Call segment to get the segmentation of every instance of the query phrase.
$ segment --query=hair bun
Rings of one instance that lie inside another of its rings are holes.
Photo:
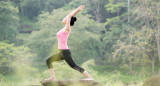
[[[73,20],[76,21],[78,19],[75,17],[73,17]]]
[[[71,18],[70,25],[73,26],[75,21],[77,20],[77,18],[73,16]]]

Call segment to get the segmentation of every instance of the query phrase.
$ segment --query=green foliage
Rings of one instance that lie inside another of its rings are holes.
[[[127,13],[130,15],[126,17],[131,20],[132,18],[132,21],[128,21],[128,25],[129,26],[125,25],[125,21],[123,21],[118,20],[118,22],[122,23],[124,22],[124,24],[121,24],[123,29],[123,31],[120,35],[117,41],[115,51],[113,54],[113,57],[117,58],[118,60],[122,60],[123,64],[128,64],[130,72],[133,69],[137,67],[137,65],[141,67],[141,72],[145,73],[147,72],[143,72],[147,69],[146,65],[151,65],[151,60],[152,62],[152,72],[154,72],[154,67],[155,63],[153,61],[156,59],[157,55],[155,52],[157,52],[156,46],[156,36],[152,34],[156,33],[155,27],[158,27],[157,22],[153,22],[153,20],[157,20],[155,18],[157,17],[156,12],[152,11],[152,14],[150,11],[153,10],[155,10],[156,3],[154,3],[151,1],[147,1],[146,3],[142,3],[142,1],[138,0],[138,3],[137,1],[133,1],[131,5],[132,8],[128,7],[133,11]],[[107,19],[108,22],[104,23],[107,25],[115,23],[112,21],[115,19]],[[123,19],[125,15],[124,15],[120,17],[121,19],[122,20],[123,20],[122,17]],[[145,76],[145,74],[140,74],[141,76]],[[146,15],[145,13],[151,13],[151,14]],[[135,4],[139,4],[139,6],[135,6]],[[143,16],[139,15],[141,14],[145,14]],[[150,22],[152,23],[148,23],[148,21]],[[154,26],[152,25],[153,23],[154,25]],[[139,10],[142,9],[144,10]],[[115,26],[114,24],[113,27]],[[120,67],[123,68],[125,67]],[[127,66],[126,69],[128,68]],[[155,17],[153,17],[154,15]],[[117,26],[119,26],[118,24]],[[121,59],[118,59],[119,58]],[[117,63],[117,60],[116,61]]]
[[[10,40],[8,41],[12,42],[14,41],[17,34],[18,34],[17,27],[19,26],[18,21],[19,21],[18,14],[18,8],[16,8],[13,6],[12,5],[10,1],[0,1],[0,21],[1,19],[0,26],[0,41],[6,40]]]
[[[109,0],[73,0],[65,6],[62,8],[68,9],[72,9],[78,7],[78,6],[83,4],[84,6],[85,4],[85,9],[83,10],[83,14],[87,14],[92,15],[91,18],[98,22],[105,22],[105,20],[107,17],[106,12],[107,14],[105,7],[104,7],[108,1]]]
[[[40,0],[22,0],[20,1],[19,10],[21,11],[20,14],[25,16],[29,18],[30,20],[34,20],[35,21],[39,15],[40,14],[42,14],[40,13],[44,11],[48,12],[52,12],[52,10],[57,9],[63,6],[71,1],[72,0],[46,0],[48,1]]]
[[[125,3],[123,1],[119,2],[119,0],[117,4],[117,1],[113,0],[109,0],[109,3],[105,6],[107,11],[113,13],[119,12],[121,8],[122,9],[125,5]]]
[[[41,0],[43,2],[44,6],[44,11],[48,12],[52,12],[54,10],[52,9],[57,9],[62,7],[70,2],[72,0],[49,0],[45,1]]]
[[[0,67],[1,71],[0,69],[1,74],[6,74],[12,72],[18,73],[17,74],[17,78],[19,74],[20,76],[18,77],[22,77],[26,75],[27,75],[27,71],[29,71],[33,69],[29,67],[29,63],[30,64],[33,57],[33,55],[36,56],[33,54],[31,54],[29,48],[23,46],[17,47],[16,47],[12,44],[8,44],[1,42],[0,43]],[[23,74],[25,75],[22,75]]]
[[[0,49],[1,53],[0,54],[0,60],[1,58],[0,63],[0,70],[1,68],[0,72],[1,70],[1,74],[5,74],[11,71],[10,63],[15,60],[14,59],[13,57],[12,57],[14,53],[13,54],[13,50],[14,48],[12,43],[12,45],[10,44],[5,44],[7,43],[0,42],[0,47],[1,45]]]
[[[39,29],[37,28],[34,21],[32,21],[26,17],[22,16],[19,16],[20,20],[20,25],[18,29],[20,31],[31,31]]]
[[[32,20],[34,19],[34,17],[38,16],[40,13],[42,8],[41,3],[40,1],[42,0],[25,0],[21,1],[20,7],[21,5],[22,14]]]
[[[46,58],[49,54],[52,48],[53,43],[55,43],[56,38],[52,36],[51,32],[48,30],[42,30],[38,31],[32,32],[31,36],[28,41],[28,46],[33,49],[31,51],[37,54],[37,59],[38,61],[42,61],[43,60],[44,62],[45,56]]]
[[[0,80],[1,82],[4,78],[4,77],[1,73],[0,75]]]

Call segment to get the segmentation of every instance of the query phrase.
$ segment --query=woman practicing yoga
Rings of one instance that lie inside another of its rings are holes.
[[[57,61],[62,60],[64,59],[67,63],[69,66],[83,74],[85,77],[86,75],[86,79],[81,79],[84,80],[93,80],[93,79],[89,73],[85,70],[77,65],[72,58],[71,53],[67,45],[67,40],[69,36],[69,35],[71,32],[71,28],[74,24],[74,23],[77,19],[78,18],[74,17],[76,13],[82,10],[83,10],[84,6],[85,5],[80,5],[77,9],[73,10],[70,14],[65,17],[62,22],[65,24],[64,28],[62,28],[58,33],[57,31],[58,45],[59,53],[55,54],[47,59],[46,61],[49,71],[51,75],[51,77],[47,79],[44,80],[47,81],[55,81],[56,79],[54,71],[52,64],[52,62],[53,62]]]

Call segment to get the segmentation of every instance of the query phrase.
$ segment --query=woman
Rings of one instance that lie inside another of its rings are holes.
[[[71,53],[67,45],[67,40],[71,31],[71,27],[73,26],[75,21],[77,20],[76,17],[74,17],[76,14],[78,12],[82,10],[83,10],[84,6],[85,5],[82,5],[80,6],[76,9],[73,11],[68,15],[64,18],[62,22],[65,24],[65,27],[63,28],[58,32],[57,31],[58,45],[59,53],[56,54],[47,59],[46,61],[49,71],[51,75],[51,77],[47,79],[44,80],[47,81],[55,81],[56,79],[54,71],[52,64],[52,62],[53,62],[57,61],[62,60],[64,59],[67,63],[69,66],[83,74],[85,77],[86,75],[86,79],[81,79],[84,80],[93,80],[93,79],[89,73],[85,70],[77,65],[74,61],[71,56]]]

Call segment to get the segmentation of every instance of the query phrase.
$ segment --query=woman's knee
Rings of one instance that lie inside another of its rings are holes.
[[[48,67],[48,69],[53,68],[53,66],[50,59],[48,59],[47,58],[46,63]]]
[[[46,64],[50,64],[50,59],[47,59],[46,62]]]

